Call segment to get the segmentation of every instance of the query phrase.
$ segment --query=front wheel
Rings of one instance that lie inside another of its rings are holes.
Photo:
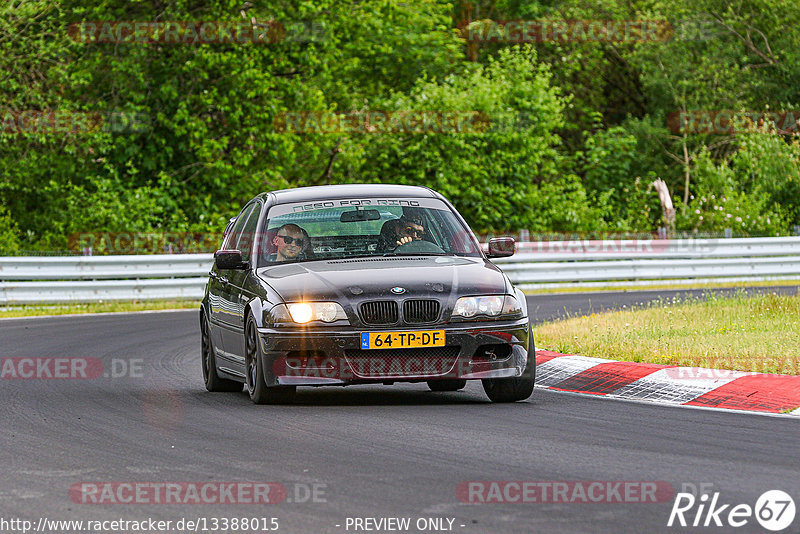
[[[202,365],[203,377],[206,389],[211,392],[242,392],[243,383],[232,380],[223,379],[218,376],[213,345],[210,334],[210,328],[204,316],[201,319],[201,339]]]
[[[492,402],[501,403],[515,402],[527,399],[531,396],[534,388],[535,380],[535,348],[531,332],[527,362],[523,375],[519,377],[507,378],[483,379],[482,381],[485,392]]]
[[[258,337],[257,325],[251,316],[247,323],[245,333],[246,371],[246,387],[251,400],[256,404],[283,404],[293,402],[296,391],[296,386],[276,386],[268,387],[265,380],[263,365],[263,357]]]

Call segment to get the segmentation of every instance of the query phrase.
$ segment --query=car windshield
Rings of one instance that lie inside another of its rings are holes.
[[[438,199],[399,199],[363,198],[274,205],[259,232],[261,239],[258,264],[262,266],[278,263],[393,255],[437,255],[480,256],[479,244],[470,230],[464,226],[445,203]]]

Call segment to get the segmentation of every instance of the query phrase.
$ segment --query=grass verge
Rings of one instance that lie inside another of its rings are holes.
[[[189,300],[175,300],[173,301],[129,301],[63,304],[51,305],[30,305],[8,306],[0,308],[0,318],[55,315],[105,313],[145,311],[175,309],[199,309],[199,301]]]
[[[623,283],[598,286],[569,286],[538,289],[525,289],[524,294],[576,293],[622,291],[669,290],[710,289],[765,287],[800,286],[800,280],[775,280],[773,281],[729,282],[685,284],[656,283],[645,285],[627,285]]]
[[[642,308],[577,317],[545,324],[535,329],[537,346],[563,353],[628,361],[796,375],[800,374],[800,296],[784,296],[772,294],[751,296],[738,294],[730,297],[661,301]]]

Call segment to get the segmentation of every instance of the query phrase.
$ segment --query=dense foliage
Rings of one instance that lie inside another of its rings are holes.
[[[800,221],[800,127],[781,118],[778,132],[768,124],[740,124],[733,131],[675,130],[675,116],[682,112],[725,110],[758,112],[800,110],[800,5],[794,0],[634,0],[482,1],[471,4],[436,0],[343,2],[276,2],[232,0],[100,0],[89,8],[84,0],[7,0],[0,5],[0,237],[0,252],[67,249],[70,235],[83,232],[219,232],[244,201],[263,190],[331,183],[386,182],[427,185],[449,197],[477,231],[616,233],[651,232],[666,225],[652,181],[659,177],[668,183],[677,211],[673,231],[713,233],[731,228],[736,236],[789,234]],[[164,42],[85,40],[75,33],[75,24],[88,21],[220,21],[255,26],[264,42]],[[526,42],[480,38],[482,28],[512,20],[662,21],[669,31],[652,40],[548,39]],[[403,127],[390,131],[363,122],[352,127],[329,127],[325,117],[456,115],[471,118],[468,129]],[[62,115],[68,127],[31,126],[31,111]],[[304,116],[303,128],[287,127],[286,116]]]

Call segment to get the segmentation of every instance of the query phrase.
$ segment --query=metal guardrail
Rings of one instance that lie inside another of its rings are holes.
[[[73,256],[69,257],[0,257],[0,280],[96,280],[136,278],[140,279],[155,278],[178,278],[208,275],[214,255],[208,254],[164,254],[158,255]]]
[[[66,257],[0,257],[0,304],[87,302],[122,300],[158,300],[201,299],[213,259],[211,254],[78,256]]]
[[[641,239],[637,240],[592,240],[550,241],[518,243],[516,253],[511,259],[512,263],[546,261],[646,259],[699,259],[768,256],[800,255],[800,237],[780,237],[773,238],[682,239],[672,240]],[[503,263],[508,260],[499,259],[494,263]]]
[[[514,283],[525,289],[539,289],[565,287],[626,286],[633,287],[654,282],[679,285],[703,282],[762,281],[776,279],[800,279],[800,237],[765,238],[646,240],[562,241],[519,243],[515,256],[495,260]]]
[[[633,286],[658,282],[679,284],[712,281],[758,281],[774,279],[800,279],[800,237],[769,238],[670,240],[560,241],[518,243],[516,256],[494,260],[514,283],[525,289],[569,287],[589,287],[611,285]],[[0,257],[0,305],[14,304],[79,302],[109,300],[201,299],[212,261],[211,254],[177,254],[173,255],[41,257]]]

